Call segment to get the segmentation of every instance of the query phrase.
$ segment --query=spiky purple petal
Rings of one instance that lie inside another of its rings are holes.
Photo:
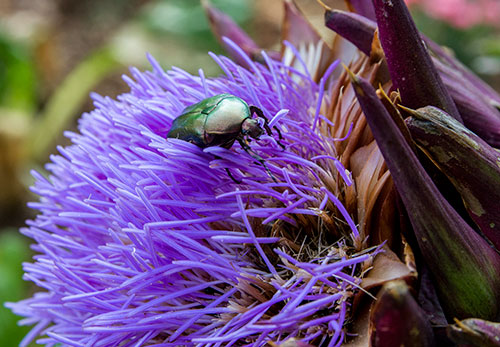
[[[336,157],[333,143],[339,140],[321,131],[323,118],[313,116],[319,104],[330,102],[311,77],[265,55],[267,66],[255,63],[233,42],[226,40],[250,70],[245,69],[224,57],[212,55],[227,76],[209,79],[200,71],[197,77],[177,68],[166,72],[150,57],[153,70],[144,73],[132,68],[132,77],[125,77],[131,92],[119,96],[117,100],[93,95],[96,110],[82,116],[79,126],[80,133],[66,133],[73,145],[59,148],[60,155],[51,157],[49,180],[35,172],[36,183],[32,190],[41,197],[39,202],[30,205],[41,213],[21,231],[36,241],[34,262],[25,264],[25,278],[44,289],[29,299],[7,305],[17,314],[27,317],[22,324],[37,324],[21,345],[26,345],[38,335],[44,336],[37,341],[47,345],[59,344],[78,346],[126,346],[149,345],[161,346],[231,344],[249,340],[258,346],[274,341],[323,339],[333,346],[342,343],[349,297],[360,282],[355,270],[371,256],[339,256],[339,251],[358,241],[359,235],[353,222],[327,184],[343,178],[348,186],[353,183]],[[250,145],[263,159],[278,183],[273,182],[266,170],[237,144],[231,150],[213,146],[204,150],[190,143],[165,137],[173,120],[187,106],[207,97],[224,92],[229,92],[260,108],[281,131],[286,151],[281,148],[274,137],[264,136]],[[340,209],[348,220],[343,230],[354,237],[320,250],[301,266],[300,255],[280,245],[281,238],[269,234],[275,223],[281,223],[291,232],[299,232],[298,218],[318,218],[318,211]],[[237,185],[226,173],[226,167],[242,184]],[[319,310],[326,318],[315,316]]]

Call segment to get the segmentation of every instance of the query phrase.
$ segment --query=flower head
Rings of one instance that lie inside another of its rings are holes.
[[[498,1],[494,0],[443,0],[439,1],[425,0],[405,0],[410,5],[414,4],[419,6],[428,14],[433,17],[446,21],[455,26],[461,28],[467,28],[476,25],[481,25],[488,24],[494,26],[498,26],[498,16],[500,13],[500,5]]]
[[[41,212],[22,232],[36,241],[34,263],[25,264],[26,278],[44,289],[29,299],[9,305],[16,313],[26,317],[23,324],[37,324],[22,344],[42,334],[39,343],[78,346],[127,346],[148,345],[163,346],[241,344],[261,345],[295,339],[309,343],[339,345],[345,336],[344,325],[350,306],[350,299],[359,286],[361,275],[377,252],[361,252],[362,240],[353,219],[337,197],[353,183],[336,154],[336,142],[343,140],[332,135],[330,122],[322,115],[332,102],[323,90],[331,86],[325,82],[337,64],[332,64],[318,84],[308,75],[304,58],[289,44],[288,49],[299,69],[263,55],[266,65],[254,63],[233,44],[251,70],[245,69],[224,57],[212,55],[226,75],[218,78],[205,78],[202,70],[197,77],[176,68],[166,72],[150,57],[153,70],[144,73],[132,68],[132,78],[124,77],[131,90],[114,100],[93,94],[95,110],[82,116],[78,133],[67,133],[73,145],[59,148],[60,155],[53,156],[47,168],[51,173],[49,180],[35,172],[36,183],[32,190],[41,196],[40,202],[30,205]],[[259,108],[281,132],[284,150],[277,144],[277,136],[266,135],[251,143],[252,151],[263,158],[275,182],[263,166],[237,144],[231,149],[212,147],[202,149],[191,143],[165,137],[173,121],[187,106],[219,93],[230,93]]]

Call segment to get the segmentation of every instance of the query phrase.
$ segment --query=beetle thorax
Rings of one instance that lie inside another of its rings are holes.
[[[256,119],[248,118],[246,118],[242,123],[241,125],[242,127],[241,131],[243,135],[247,135],[255,139],[257,139],[262,135],[264,131],[263,130]]]

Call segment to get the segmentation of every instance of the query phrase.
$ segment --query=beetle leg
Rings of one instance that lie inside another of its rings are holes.
[[[264,128],[269,136],[273,135],[271,129],[268,124],[269,122],[267,117],[263,114],[262,110],[255,106],[249,106],[251,113],[254,113],[259,117],[264,119]],[[272,128],[275,129],[278,134],[280,140],[284,139],[283,138],[281,133],[279,129],[275,126]],[[275,142],[277,142],[279,146],[285,149],[285,147],[279,140]]]
[[[242,182],[243,181],[238,181],[238,180],[233,177],[235,176],[233,176],[228,168],[225,168],[226,171],[230,179],[237,184],[241,184]],[[217,159],[222,159],[222,158],[216,155],[213,156]]]
[[[241,146],[249,155],[260,163],[265,169],[268,174],[273,180],[276,183],[278,183],[274,176],[269,169],[265,163],[265,160],[253,151],[250,146],[246,143],[245,139],[241,137],[236,137],[237,141],[239,142]]]
[[[237,139],[241,146],[250,156],[256,160],[257,160],[258,164],[263,164],[264,160],[264,159],[255,153],[248,144],[247,140],[245,138],[241,137],[237,137]]]
[[[235,179],[228,168],[225,168],[226,171],[229,177],[237,184],[241,184],[242,182],[243,181],[239,181]]]
[[[275,126],[272,128],[275,129],[278,134],[279,138],[280,139],[275,142],[277,142],[280,147],[282,147],[283,150],[287,149],[286,148],[279,140],[283,139],[282,135],[279,129]]]

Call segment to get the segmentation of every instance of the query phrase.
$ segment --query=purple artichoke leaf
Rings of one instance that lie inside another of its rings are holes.
[[[456,343],[460,345],[466,345],[488,347],[498,347],[500,344],[500,323],[496,322],[492,322],[474,318],[471,318],[460,321],[455,319],[455,324],[448,326],[447,333],[450,338]]]
[[[408,107],[417,108],[432,105],[445,110],[456,119],[461,121],[460,115],[452,99],[440,78],[408,10],[403,0],[373,0],[377,21],[380,41],[386,56],[390,74],[394,85],[394,89],[399,89],[403,103]]]
[[[256,60],[260,60],[260,53],[262,50],[247,34],[244,30],[239,27],[237,23],[233,21],[230,17],[223,12],[212,6],[209,0],[203,0],[202,3],[211,28],[214,35],[222,46],[235,61],[240,65],[247,68],[250,67],[247,61],[243,59],[241,53],[236,50],[234,45],[230,45],[224,38],[227,38],[249,56]],[[277,52],[268,52],[274,59]]]
[[[434,335],[427,315],[418,304],[412,295],[408,286],[405,281],[399,280],[386,283],[382,288],[377,296],[377,300],[371,312],[371,345],[375,347],[380,346],[434,346]]]
[[[439,71],[440,69],[436,61],[438,61],[459,76],[461,80],[465,80],[472,85],[474,89],[478,90],[488,102],[491,106],[500,107],[500,95],[490,86],[482,80],[458,60],[445,48],[444,48],[424,35],[421,36],[429,49],[433,57],[433,60]]]
[[[375,12],[373,6],[373,5],[370,0],[347,0],[346,2],[349,9],[353,12],[355,12],[360,15],[369,19],[374,20],[375,20]]]
[[[332,30],[356,46],[361,51],[368,56],[370,56],[374,34],[376,29],[376,23],[369,19],[358,14],[339,10],[331,10],[327,9],[325,12],[325,25]]]
[[[405,120],[413,138],[429,157],[450,180],[461,195],[468,212],[481,231],[493,244],[500,251],[500,210],[498,206],[500,199],[500,153],[490,146],[478,136],[441,110],[430,106],[413,111],[411,116]]]
[[[437,67],[449,92],[456,104],[465,125],[468,128],[478,135],[491,146],[500,147],[500,110],[494,107],[488,98],[482,91],[478,89],[469,81],[461,76],[455,71],[439,62],[435,61]]]
[[[443,308],[448,317],[496,317],[498,311],[500,278],[498,274],[500,267],[500,256],[461,217],[441,194],[428,175],[380,100],[372,86],[365,80],[351,74],[351,79],[359,102],[372,132],[388,166],[397,189],[406,208],[424,260],[431,270]],[[448,295],[451,290],[453,296]]]

